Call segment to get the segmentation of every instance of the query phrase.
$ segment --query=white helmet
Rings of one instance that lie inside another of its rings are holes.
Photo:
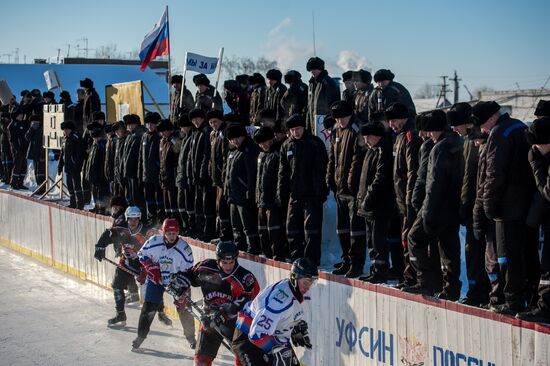
[[[130,206],[126,209],[125,213],[125,217],[127,221],[130,218],[136,218],[140,219],[141,217],[141,213],[140,209],[136,206]]]

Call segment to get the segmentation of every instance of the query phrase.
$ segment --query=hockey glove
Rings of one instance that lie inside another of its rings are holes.
[[[292,366],[299,365],[297,358],[294,353],[292,347],[288,346],[281,346],[273,348],[271,356],[271,366]]]
[[[161,276],[160,267],[158,263],[155,263],[150,260],[152,259],[149,259],[142,263],[147,273],[147,278],[155,284],[159,284],[160,282]]]
[[[99,261],[101,262],[105,257],[105,248],[103,247],[95,247],[94,258]]]
[[[223,304],[213,312],[212,318],[216,325],[220,326],[230,319],[235,319],[239,310],[238,305],[232,302],[227,303]]]
[[[292,341],[295,346],[303,347],[311,349],[312,347],[309,336],[308,329],[308,324],[304,320],[300,320],[292,329],[291,337]]]
[[[184,272],[179,272],[172,275],[171,280],[167,287],[167,292],[175,297],[180,297],[190,288],[191,284]]]

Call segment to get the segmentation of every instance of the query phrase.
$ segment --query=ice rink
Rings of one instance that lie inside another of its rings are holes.
[[[178,319],[173,319],[174,328],[165,326],[156,319],[152,325],[150,334],[142,345],[142,353],[131,353],[131,342],[136,336],[139,309],[136,304],[126,309],[128,318],[127,327],[120,329],[111,329],[106,326],[108,319],[114,316],[115,312],[112,292],[89,283],[72,278],[63,273],[15,253],[0,246],[0,325],[0,365],[22,366],[35,365],[51,366],[56,365],[150,365],[154,364],[171,365],[193,365],[193,352],[186,343]],[[222,347],[214,365],[221,366],[233,365],[233,357]]]

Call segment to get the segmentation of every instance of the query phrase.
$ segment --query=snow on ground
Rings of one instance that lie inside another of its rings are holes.
[[[174,328],[163,326],[157,319],[153,322],[149,336],[142,345],[143,353],[130,352],[132,340],[136,337],[139,310],[136,305],[126,309],[128,319],[126,328],[117,330],[108,328],[105,322],[115,314],[112,292],[88,282],[81,281],[68,276],[62,272],[43,265],[0,246],[0,322],[2,326],[0,336],[0,364],[15,366],[39,365],[43,366],[66,365],[131,365],[135,366],[157,364],[168,365],[193,365],[193,352],[186,343],[179,321],[173,320]],[[220,353],[214,365],[223,366],[233,365],[233,359],[226,349],[220,349]]]

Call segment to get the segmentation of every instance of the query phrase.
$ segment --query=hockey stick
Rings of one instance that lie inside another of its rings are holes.
[[[108,263],[112,264],[123,271],[127,273],[136,277],[139,277],[140,275],[140,274],[136,272],[113,261],[107,258],[103,258],[103,260],[107,261]]]

